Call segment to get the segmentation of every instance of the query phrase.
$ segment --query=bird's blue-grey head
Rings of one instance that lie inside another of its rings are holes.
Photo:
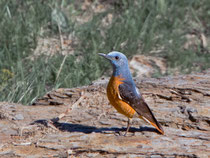
[[[129,70],[127,57],[122,53],[116,51],[112,51],[114,52],[111,52],[107,54],[100,53],[98,54],[104,57],[110,61],[113,67],[113,75],[115,76],[119,76],[119,75],[124,78],[127,79],[131,79],[131,77],[130,70]]]

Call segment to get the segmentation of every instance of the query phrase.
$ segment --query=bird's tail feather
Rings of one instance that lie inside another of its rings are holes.
[[[163,129],[157,120],[155,118],[155,122],[153,122],[147,119],[143,116],[139,116],[139,118],[140,118],[154,126],[161,134],[164,134],[164,130]]]

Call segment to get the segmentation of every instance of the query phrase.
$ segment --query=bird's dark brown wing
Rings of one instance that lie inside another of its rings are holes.
[[[119,85],[119,92],[122,99],[124,101],[130,105],[140,116],[141,117],[146,121],[150,123],[155,127],[156,127],[159,132],[163,134],[164,133],[162,128],[161,126],[156,119],[153,114],[146,102],[144,100],[140,93],[139,93],[134,85],[124,82],[124,83]]]

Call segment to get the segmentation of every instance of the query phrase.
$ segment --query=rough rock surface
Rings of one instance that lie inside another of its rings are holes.
[[[107,80],[104,80],[85,87],[70,89],[58,89],[47,94],[42,98],[36,101],[33,106],[25,106],[12,103],[0,103],[0,157],[118,157],[122,158],[127,157],[200,157],[204,158],[210,156],[210,70],[205,73],[172,77],[167,77],[156,79],[136,79],[137,86],[139,87],[146,101],[165,130],[165,135],[161,135],[151,126],[139,119],[134,118],[132,122],[132,127],[127,137],[121,136],[120,133],[125,129],[127,119],[110,106],[107,99],[105,91]],[[65,113],[67,109],[71,109],[64,118],[50,120],[57,117],[61,114]]]
[[[163,58],[150,56],[140,55],[134,55],[130,61],[129,62],[129,67],[132,73],[137,75],[135,76],[138,77],[142,76],[146,77],[150,77],[156,73],[158,72],[162,75],[164,75],[166,73],[167,69],[166,62]]]

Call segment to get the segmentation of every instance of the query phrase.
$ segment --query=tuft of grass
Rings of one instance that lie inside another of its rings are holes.
[[[200,44],[184,49],[185,42],[187,42],[186,35],[194,31],[198,34],[203,34],[208,40],[210,37],[210,24],[209,20],[210,16],[210,0],[199,1],[193,0],[189,1],[169,0],[160,0],[156,1],[138,0],[131,1],[127,0],[105,1],[101,4],[110,6],[105,11],[98,13],[92,13],[92,18],[87,22],[80,23],[76,20],[78,16],[87,15],[80,6],[83,1],[78,1],[64,0],[60,1],[42,0],[15,1],[11,0],[2,0],[0,3],[0,38],[0,95],[0,101],[7,101],[28,104],[32,103],[35,99],[43,95],[50,90],[61,87],[73,87],[88,84],[105,73],[110,66],[107,61],[100,58],[97,53],[107,53],[113,50],[121,51],[126,54],[129,58],[136,54],[141,54],[164,57],[167,61],[168,67],[168,74],[173,74],[175,69],[183,73],[189,73],[193,71],[201,71],[210,67],[210,63],[209,42],[207,47],[203,48]],[[59,55],[48,56],[44,55],[37,57],[33,60],[30,57],[37,46],[38,37],[46,38],[54,36],[62,36],[62,34],[69,35],[73,35],[77,41],[73,48],[75,53],[68,55]],[[92,6],[100,2],[93,1]],[[159,76],[158,71],[154,76]]]

